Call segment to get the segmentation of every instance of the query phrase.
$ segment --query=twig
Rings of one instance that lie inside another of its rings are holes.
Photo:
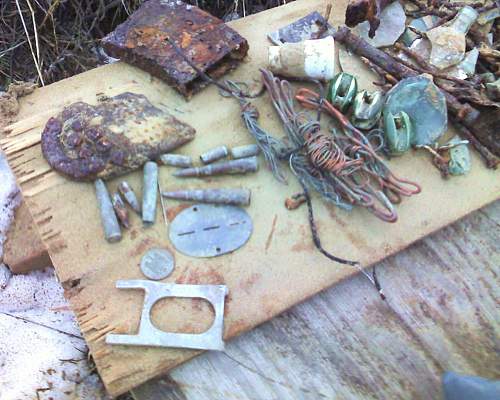
[[[37,325],[57,332],[63,334],[76,338],[84,340],[83,339],[83,337],[78,335],[73,334],[53,327],[43,324],[39,322],[33,321],[23,317],[18,316],[5,312],[0,312],[0,314],[6,315],[12,318],[18,319],[19,320]]]
[[[456,78],[445,73],[440,72],[437,68],[430,64],[429,62],[416,52],[400,43],[395,43],[394,46],[396,49],[401,51],[406,54],[414,60],[420,67],[416,66],[411,66],[414,68],[419,68],[419,72],[427,73],[432,75],[438,78],[448,80],[456,83],[462,86],[469,86],[473,87],[476,86],[472,83],[462,79]],[[405,61],[398,57],[398,61],[406,65]]]
[[[389,55],[382,51],[372,46],[365,41],[354,34],[347,27],[341,27],[334,36],[337,41],[343,44],[351,51],[359,56],[365,57],[378,66],[398,79],[402,79],[419,75],[416,71],[405,66]],[[496,161],[492,162],[491,151],[485,152],[486,147],[477,145],[478,139],[474,140],[469,137],[481,134],[474,134],[480,113],[468,103],[462,103],[452,94],[448,92],[445,84],[436,82],[441,87],[447,102],[448,109],[456,122],[463,124],[467,129],[469,136],[465,136],[478,151],[485,160],[488,167],[492,168],[498,165]]]
[[[469,140],[470,144],[476,149],[485,160],[488,168],[496,169],[500,162],[500,158],[495,155],[474,136],[472,132],[468,128],[464,126],[456,120],[452,119],[454,126],[465,139]]]
[[[35,66],[41,82],[42,86],[45,86],[43,78],[40,67],[31,42],[29,34],[23,14],[19,4],[19,0],[15,0],[17,9],[20,16],[25,33],[27,38]],[[34,24],[35,38],[37,45],[37,49],[39,55],[38,41],[37,37],[37,33],[35,25]],[[30,7],[31,12],[32,10],[32,16],[34,22],[34,14],[30,4],[29,5],[29,1],[28,4]]]

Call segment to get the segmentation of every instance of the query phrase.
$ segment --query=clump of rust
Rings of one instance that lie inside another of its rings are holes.
[[[350,0],[347,6],[345,20],[346,26],[353,27],[365,21],[368,21],[370,26],[369,33],[369,37],[373,38],[380,24],[380,14],[385,7],[393,0]]]
[[[69,177],[78,180],[93,180],[97,178],[108,179],[139,168],[146,162],[174,149],[193,139],[196,131],[190,126],[178,120],[168,113],[153,106],[145,96],[126,92],[110,98],[104,98],[95,106],[82,102],[74,103],[67,107],[58,115],[49,119],[42,134],[41,143],[43,155],[52,168]]]
[[[235,68],[248,52],[248,44],[246,40],[222,21],[196,7],[174,0],[151,0],[144,3],[130,18],[102,40],[102,44],[108,54],[138,67],[164,80],[188,98],[207,84],[168,41],[174,42],[191,60],[195,66],[215,79],[223,75],[228,71]]]

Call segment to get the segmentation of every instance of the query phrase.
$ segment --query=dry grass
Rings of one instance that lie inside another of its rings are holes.
[[[99,45],[99,39],[112,30],[141,4],[144,0],[0,0],[0,90],[6,88],[9,83],[15,80],[30,81],[42,84],[48,84],[84,71],[106,62],[106,57]],[[293,0],[190,0],[189,3],[194,4],[221,18],[232,19],[257,12],[286,3]]]

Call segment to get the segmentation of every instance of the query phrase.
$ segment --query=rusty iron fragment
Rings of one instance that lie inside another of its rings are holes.
[[[370,28],[368,34],[370,38],[374,37],[376,31],[380,24],[380,15],[382,11],[392,0],[350,0],[346,10],[345,22],[347,26],[352,28],[365,21],[369,21]]]
[[[276,46],[285,44],[286,43],[296,43],[309,40],[321,39],[333,34],[335,30],[328,22],[318,11],[315,11],[295,21],[288,25],[268,34],[268,39]]]
[[[94,180],[98,178],[106,179],[118,176],[141,167],[144,163],[176,148],[193,139],[196,131],[190,126],[178,120],[168,113],[153,106],[145,96],[127,92],[110,98],[101,99],[96,106],[83,102],[76,102],[67,107],[58,115],[49,119],[42,134],[41,141],[43,155],[52,168],[74,180]]]
[[[191,67],[169,42],[174,42],[199,69],[215,79],[235,68],[248,52],[248,43],[244,38],[217,18],[194,6],[175,0],[151,0],[146,2],[124,22],[102,40],[102,44],[109,55],[119,58],[146,71],[159,78],[164,80],[188,98],[208,83]]]

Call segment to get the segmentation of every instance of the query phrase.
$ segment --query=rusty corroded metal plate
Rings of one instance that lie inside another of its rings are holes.
[[[49,119],[41,137],[42,152],[51,167],[67,176],[77,180],[93,180],[97,178],[104,179],[114,177],[138,168],[146,162],[174,149],[194,138],[195,130],[190,126],[178,120],[168,113],[153,106],[145,96],[126,92],[110,98],[102,98],[96,106],[83,102],[76,102],[67,107],[58,115]]]
[[[124,23],[103,39],[102,45],[109,54],[145,70],[169,83],[188,98],[206,84],[198,75],[168,42],[167,38],[175,43],[192,61],[198,68],[214,78],[220,77],[229,70],[235,68],[240,60],[244,58],[248,51],[248,44],[246,40],[222,21],[194,6],[186,4],[181,1],[159,0],[151,0],[146,2]]]
[[[286,43],[297,43],[306,40],[319,39],[331,35],[336,32],[334,29],[317,10],[274,32],[269,33],[268,37],[271,42],[276,45],[280,45]]]

